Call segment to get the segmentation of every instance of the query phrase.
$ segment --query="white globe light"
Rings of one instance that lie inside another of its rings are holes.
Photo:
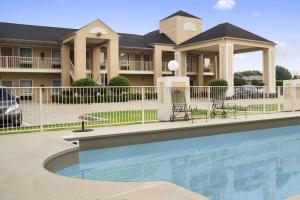
[[[168,69],[171,71],[177,71],[179,69],[179,65],[177,61],[173,60],[171,60],[168,64]]]

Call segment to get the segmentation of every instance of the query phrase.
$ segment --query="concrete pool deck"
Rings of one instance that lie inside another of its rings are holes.
[[[79,147],[69,142],[64,140],[62,136],[67,136],[69,140],[86,137],[101,137],[125,135],[131,132],[162,130],[181,128],[181,129],[193,127],[198,128],[215,125],[238,123],[244,123],[252,121],[267,120],[287,118],[295,119],[300,121],[300,112],[292,113],[279,113],[255,115],[244,117],[224,119],[204,120],[195,120],[194,123],[181,121],[172,123],[166,122],[162,123],[144,124],[97,128],[94,132],[86,133],[73,133],[69,130],[55,132],[12,135],[6,135],[0,136],[0,183],[0,199],[9,200],[21,199],[24,200],[68,200],[66,199],[75,200],[131,200],[163,199],[170,200],[201,200],[208,199],[195,193],[167,182],[135,183],[116,183],[100,182],[63,177],[47,171],[44,167],[45,160],[58,153],[72,149],[76,149]],[[300,196],[294,196],[288,200],[295,200],[300,199]]]

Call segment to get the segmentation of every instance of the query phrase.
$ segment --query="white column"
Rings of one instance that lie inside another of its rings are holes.
[[[187,53],[184,51],[175,51],[175,60],[178,62],[179,66],[179,71],[178,69],[175,73],[176,76],[186,76],[187,74]]]
[[[233,64],[234,46],[234,45],[230,43],[225,42],[224,44],[220,44],[219,47],[219,57],[220,59],[219,64],[219,68],[220,78],[226,80],[228,84],[229,87],[227,92],[227,96],[232,96],[234,91],[233,92],[234,82]]]
[[[268,49],[264,49],[263,52],[263,81],[265,86],[269,87],[269,91],[270,93],[274,93],[275,91],[276,83],[276,79],[275,60],[275,50],[274,48],[270,48]]]
[[[204,56],[203,54],[199,54],[198,57],[198,86],[204,86]]]
[[[100,63],[100,47],[94,47],[92,53],[93,51],[92,56],[93,60],[92,71],[92,77],[95,82],[99,85],[101,84],[101,80]]]
[[[76,35],[74,41],[74,60],[75,80],[86,78],[86,38],[82,36],[78,35]]]

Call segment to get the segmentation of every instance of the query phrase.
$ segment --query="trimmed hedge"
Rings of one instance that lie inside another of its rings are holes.
[[[110,95],[99,95],[89,96],[91,95],[83,96],[72,96],[61,94],[52,95],[51,99],[53,103],[70,104],[92,103],[103,103],[122,102],[127,102],[133,100],[140,100],[143,98],[142,97],[141,93],[129,93],[125,92],[119,95],[114,94]]]
[[[73,82],[72,85],[74,87],[86,87],[91,86],[89,87],[93,86],[97,86],[97,84],[93,79],[89,78],[82,78],[84,79],[80,79]]]

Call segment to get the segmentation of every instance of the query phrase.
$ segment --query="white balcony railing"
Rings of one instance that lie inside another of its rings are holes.
[[[153,71],[153,64],[152,62],[142,61],[120,61],[120,70],[123,71]]]
[[[61,67],[61,60],[58,58],[52,58],[32,57],[28,57],[10,56],[0,56],[0,68],[11,69],[60,69]]]

